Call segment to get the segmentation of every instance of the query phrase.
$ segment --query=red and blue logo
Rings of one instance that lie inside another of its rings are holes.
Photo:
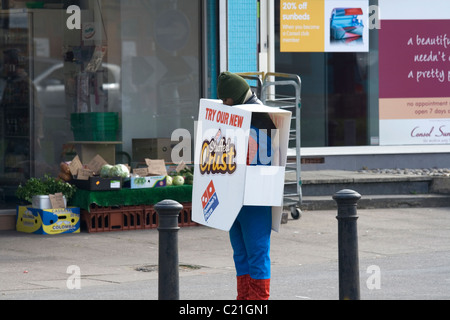
[[[217,194],[212,180],[211,180],[201,198],[203,210],[205,221],[208,221],[211,215],[219,204],[219,202]]]

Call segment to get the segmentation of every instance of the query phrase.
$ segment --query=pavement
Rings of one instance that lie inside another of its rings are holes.
[[[340,170],[301,171],[303,197],[301,208],[308,210],[321,210],[336,209],[336,204],[332,197],[334,193],[342,189],[351,189],[360,193],[362,197],[358,202],[358,207],[366,209],[378,208],[419,207],[450,207],[450,178],[445,175],[418,174],[413,172],[418,170],[386,170],[392,173],[381,173]],[[289,172],[286,179],[295,180],[293,173]]]
[[[52,235],[39,235],[17,232],[12,230],[0,231],[0,300],[158,300],[158,261],[159,231],[155,229],[131,231],[118,231],[103,233],[87,233]],[[358,210],[358,245],[361,300],[395,300],[450,299],[450,207],[432,208],[391,208]],[[303,211],[300,219],[294,220],[289,217],[278,233],[273,232],[271,246],[272,271],[271,288],[271,300],[339,300],[338,241],[337,212],[333,210]],[[202,226],[181,227],[178,232],[179,272],[180,299],[193,301],[212,300],[233,300],[236,296],[234,267],[228,233]]]

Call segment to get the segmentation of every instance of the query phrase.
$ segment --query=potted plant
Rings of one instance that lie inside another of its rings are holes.
[[[72,198],[76,190],[75,186],[56,178],[54,178],[46,174],[43,178],[30,178],[24,185],[20,184],[16,192],[16,196],[21,200],[31,203],[34,207],[38,207],[42,209],[48,209],[49,203],[49,199],[48,195],[58,193],[62,193],[65,199],[66,203]]]

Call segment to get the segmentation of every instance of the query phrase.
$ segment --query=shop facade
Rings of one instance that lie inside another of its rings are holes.
[[[91,141],[103,146],[105,140],[113,142],[106,148],[114,148],[114,162],[135,165],[144,160],[134,157],[133,147],[137,142],[154,143],[163,141],[169,149],[175,142],[170,142],[173,132],[178,129],[179,136],[173,139],[186,139],[193,135],[199,99],[209,95],[211,72],[218,73],[208,66],[215,57],[210,49],[215,39],[213,24],[217,16],[215,1],[119,0],[42,1],[7,1],[2,1],[0,47],[2,101],[0,119],[0,195],[3,208],[15,208],[17,202],[14,196],[17,186],[31,177],[42,177],[46,174],[57,177],[61,161],[70,161],[79,151],[81,141]],[[79,124],[75,116],[88,113],[113,114],[118,119],[110,122],[102,119]]]
[[[448,46],[449,2],[437,0],[425,3],[421,1],[358,0],[281,1],[261,3],[261,34],[260,65],[270,71],[298,74],[302,80],[301,129],[303,170],[333,169],[350,170],[359,170],[363,168],[418,168],[447,167],[450,160],[450,118],[448,105],[449,71]],[[265,46],[266,34],[268,41]]]
[[[61,161],[69,161],[76,154],[79,140],[105,140],[105,131],[97,132],[100,126],[80,128],[71,123],[72,114],[95,112],[118,113],[117,126],[107,129],[108,139],[113,135],[116,162],[127,162],[134,166],[144,159],[136,150],[139,142],[164,144],[166,149],[183,142],[183,160],[190,160],[199,99],[216,97],[216,79],[219,71],[246,72],[280,72],[299,75],[302,81],[301,126],[303,170],[414,167],[447,167],[450,151],[450,110],[447,95],[450,80],[446,33],[450,9],[446,0],[436,0],[426,3],[414,0],[290,0],[127,0],[23,1],[3,0],[1,13],[0,58],[1,63],[0,164],[0,200],[2,208],[15,208],[14,190],[20,182],[47,174],[56,175]],[[340,30],[349,27],[354,31],[340,34]],[[93,131],[103,136],[92,138]]]
[[[323,169],[358,170],[365,168],[419,168],[446,167],[450,160],[448,92],[449,83],[446,32],[450,18],[447,0],[436,0],[425,3],[421,1],[358,0],[262,1],[224,1],[219,1],[220,11],[220,69],[236,72],[274,72],[298,75],[302,79],[301,100],[301,142],[302,170],[319,170]]]

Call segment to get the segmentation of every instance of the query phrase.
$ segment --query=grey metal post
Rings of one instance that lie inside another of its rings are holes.
[[[158,215],[159,246],[158,265],[158,300],[179,300],[179,271],[178,248],[178,232],[179,228],[178,223],[178,216],[183,207],[180,203],[172,200],[164,200],[157,203],[154,207]]]
[[[358,217],[356,208],[357,202],[362,196],[355,191],[348,189],[344,189],[337,192],[333,195],[333,199],[337,202],[338,209],[337,216],[338,223],[339,279],[339,300],[360,300],[360,295],[359,264],[358,251],[357,224]]]

